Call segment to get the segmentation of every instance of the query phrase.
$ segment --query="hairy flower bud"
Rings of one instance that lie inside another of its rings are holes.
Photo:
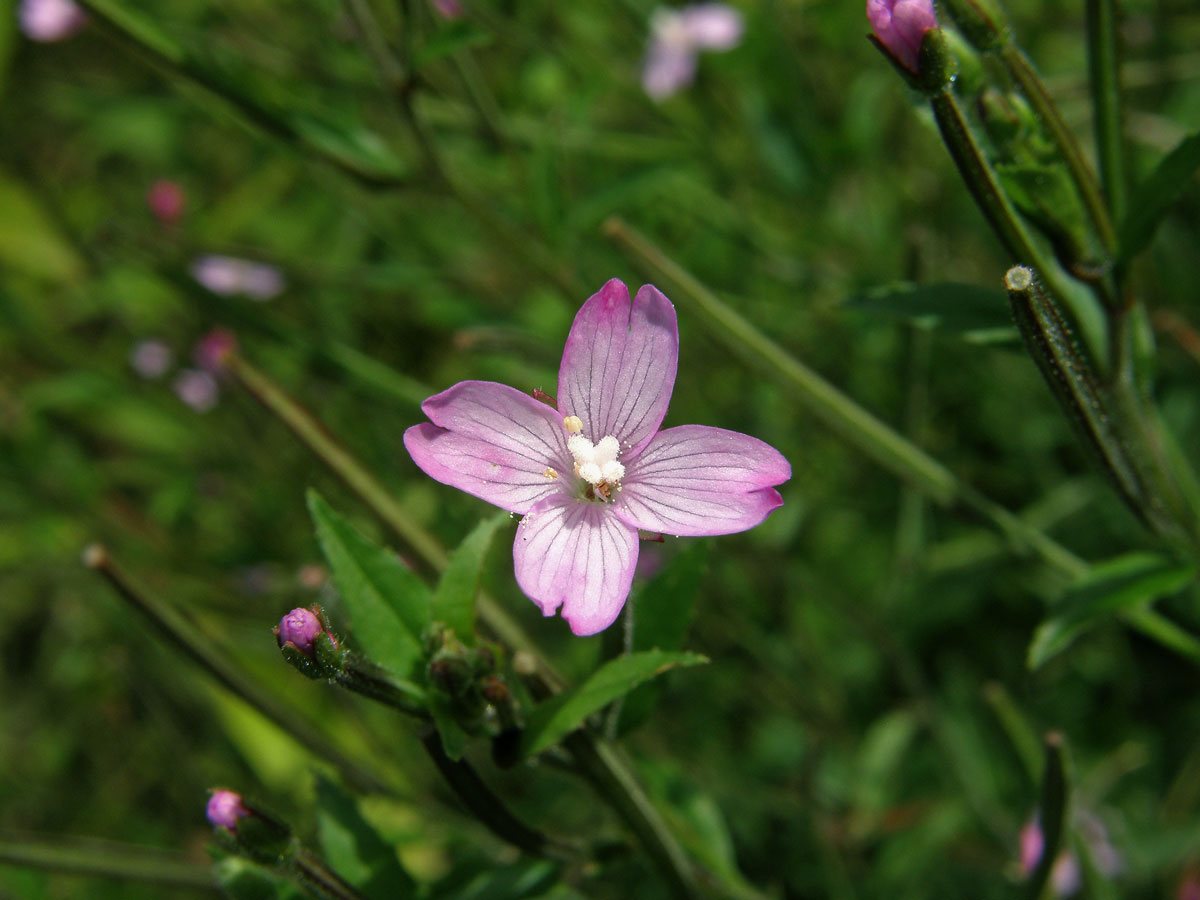
[[[238,793],[224,789],[213,789],[206,808],[206,817],[214,828],[224,828],[235,832],[238,820],[250,815],[250,811],[243,805],[242,797]]]
[[[282,618],[279,624],[274,630],[280,647],[290,644],[305,655],[312,657],[314,650],[314,645],[318,637],[325,629],[319,617],[313,610],[302,608],[294,608]]]

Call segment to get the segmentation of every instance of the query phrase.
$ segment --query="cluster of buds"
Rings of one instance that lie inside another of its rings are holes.
[[[497,649],[487,645],[468,647],[459,640],[453,630],[440,623],[434,623],[426,632],[424,640],[427,663],[426,677],[429,688],[445,699],[455,719],[468,733],[495,736],[515,728],[517,724],[516,705],[508,685],[499,672]]]

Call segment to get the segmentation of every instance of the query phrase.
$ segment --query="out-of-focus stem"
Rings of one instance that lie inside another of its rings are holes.
[[[177,888],[191,888],[219,893],[210,866],[188,862],[179,855],[149,848],[106,841],[53,841],[28,840],[13,836],[0,836],[0,863],[66,874],[118,879],[122,881],[150,883]]]
[[[1026,885],[1025,897],[1029,900],[1040,900],[1062,845],[1064,837],[1068,792],[1062,735],[1053,731],[1044,736],[1045,762],[1043,767],[1041,797],[1039,803],[1039,826],[1042,832],[1043,844],[1041,855]]]
[[[119,595],[146,618],[177,651],[190,658],[229,690],[289,734],[301,745],[317,756],[326,759],[338,769],[350,784],[363,792],[384,793],[388,792],[385,782],[348,757],[322,734],[292,711],[279,705],[273,697],[260,690],[255,682],[224,654],[213,640],[205,635],[181,613],[151,594],[137,590],[113,561],[108,550],[94,543],[84,553],[84,563],[102,576]]]
[[[320,900],[367,900],[364,896],[333,872],[323,861],[310,851],[298,846],[290,862],[290,867],[293,871],[293,877],[298,886],[311,896]]]
[[[1121,100],[1118,68],[1115,0],[1087,0],[1086,7],[1089,70],[1093,102],[1096,143],[1102,179],[1112,218],[1118,222],[1123,220],[1127,203],[1122,129]]]

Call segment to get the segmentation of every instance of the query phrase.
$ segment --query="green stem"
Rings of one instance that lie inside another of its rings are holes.
[[[1113,221],[1123,221],[1126,208],[1126,180],[1122,128],[1122,110],[1118,68],[1115,0],[1087,0],[1086,11],[1089,70],[1094,111],[1095,136],[1102,181]]]
[[[1044,736],[1045,762],[1043,767],[1041,797],[1039,803],[1039,824],[1043,838],[1043,849],[1037,864],[1026,885],[1025,897],[1029,900],[1040,900],[1064,841],[1068,794],[1068,789],[1062,736],[1054,731]]]
[[[265,693],[219,648],[218,644],[178,611],[154,596],[137,590],[116,565],[104,547],[95,544],[88,547],[84,555],[85,564],[102,576],[119,595],[147,619],[175,650],[188,657],[234,694],[293,737],[300,744],[316,756],[326,759],[338,769],[349,784],[366,793],[384,793],[388,790],[383,780],[365,770],[308,723],[292,711],[278,704],[273,697]]]
[[[1066,164],[1076,188],[1088,211],[1105,250],[1111,255],[1116,250],[1116,236],[1113,222],[1100,191],[1094,174],[1073,134],[1066,125],[1056,105],[1028,59],[1019,47],[1010,39],[999,48],[998,54],[1013,78],[1017,82],[1036,113],[1047,127],[1053,140]]]
[[[290,861],[292,876],[298,886],[316,900],[368,900],[364,896],[333,872],[323,861],[310,851],[302,847],[298,847]]]
[[[0,863],[66,874],[118,879],[124,881],[219,892],[210,865],[187,862],[179,855],[149,848],[106,841],[38,841],[3,835],[0,839]]]
[[[928,495],[935,502],[945,507],[962,505],[985,518],[1016,547],[1030,550],[1064,573],[1075,576],[1087,570],[1087,564],[1040,531],[960,481],[950,470],[862,407],[787,352],[726,304],[650,241],[618,218],[609,219],[604,226],[606,233],[654,271],[682,288],[682,296],[700,316],[714,338],[768,371],[793,391],[821,421],[866,455]]]

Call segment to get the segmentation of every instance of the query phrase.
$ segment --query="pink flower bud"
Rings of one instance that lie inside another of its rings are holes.
[[[83,10],[71,0],[22,0],[19,12],[20,29],[32,40],[40,42],[52,42],[62,40],[74,34],[86,21],[87,17]]]
[[[153,183],[147,193],[146,200],[148,206],[155,217],[165,224],[173,224],[179,221],[185,211],[186,203],[186,196],[182,187],[176,182],[165,179],[159,179]]]
[[[320,619],[312,610],[303,608],[294,608],[282,618],[275,632],[280,647],[290,644],[303,653],[309,656],[313,655],[314,644],[317,638],[325,629]]]
[[[938,27],[932,0],[867,0],[866,13],[875,36],[896,61],[913,74],[918,74],[920,50],[926,32]]]
[[[215,789],[211,793],[206,810],[207,819],[215,828],[221,827],[234,831],[238,820],[251,814],[243,804],[241,796],[235,792],[223,789]]]
[[[219,374],[223,372],[228,356],[237,351],[237,340],[235,335],[227,329],[218,327],[207,332],[194,346],[192,352],[193,360],[199,368],[211,374]]]

